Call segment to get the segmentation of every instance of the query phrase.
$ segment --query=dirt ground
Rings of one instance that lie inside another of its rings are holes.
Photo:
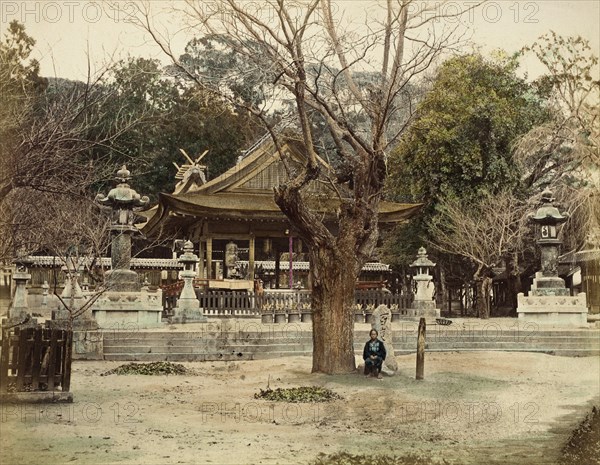
[[[62,405],[2,405],[0,424],[1,465],[30,464],[311,464],[319,454],[341,452],[401,455],[418,454],[434,464],[443,458],[450,464],[555,464],[571,431],[592,405],[600,405],[600,361],[597,357],[569,358],[541,354],[490,352],[468,353],[449,352],[427,354],[425,380],[415,381],[415,354],[397,357],[401,368],[397,375],[379,380],[356,374],[333,376],[310,374],[311,357],[296,357],[244,362],[200,362],[183,364],[197,372],[196,376],[99,375],[123,362],[74,362],[72,382],[75,403]],[[254,399],[253,395],[269,383],[271,388],[316,385],[331,388],[343,398],[327,404],[290,404]]]

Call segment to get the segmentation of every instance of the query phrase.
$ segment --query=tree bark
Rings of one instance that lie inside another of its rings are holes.
[[[311,297],[313,330],[313,364],[312,371],[333,374],[354,372],[356,368],[355,362],[353,333],[354,325],[354,295],[356,280],[363,265],[370,256],[375,246],[378,235],[377,218],[378,197],[371,198],[371,203],[356,201],[342,201],[338,215],[339,219],[339,229],[336,236],[331,233],[303,200],[300,191],[305,182],[299,182],[295,185],[288,185],[275,188],[275,201],[293,224],[301,238],[308,244],[312,287]]]
[[[356,275],[346,268],[347,264],[335,257],[333,253],[323,248],[318,248],[310,251],[311,261],[311,271],[313,282],[312,294],[313,350],[313,359],[312,372],[319,372],[331,374],[353,372],[356,368],[355,362],[353,333],[354,327],[354,317],[353,310]]]
[[[482,319],[489,319],[490,315],[490,292],[492,284],[492,280],[489,276],[485,276],[476,280],[477,284],[477,309],[478,317]]]

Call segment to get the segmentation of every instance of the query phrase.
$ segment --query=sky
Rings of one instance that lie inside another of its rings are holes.
[[[1,29],[4,33],[10,21],[17,20],[25,24],[27,33],[37,41],[34,56],[40,61],[42,75],[75,79],[86,79],[89,55],[92,69],[99,69],[105,63],[131,55],[158,58],[166,64],[167,60],[160,50],[150,41],[146,33],[133,24],[132,18],[138,11],[139,5],[132,1],[105,1],[49,0],[43,1],[1,0],[0,5],[0,17]],[[559,1],[553,0],[524,1],[508,0],[488,0],[485,4],[462,18],[472,33],[472,41],[485,53],[501,47],[509,53],[535,41],[539,36],[551,30],[565,36],[580,35],[589,41],[596,55],[600,55],[600,0]],[[352,12],[362,11],[373,6],[362,0],[338,0],[339,8]],[[454,8],[463,7],[473,3],[469,0],[427,2],[440,10],[450,11]],[[532,58],[524,62],[522,70],[532,78],[544,71],[537,61]],[[151,0],[153,8],[183,7],[183,1],[166,2]],[[180,34],[173,43],[181,50],[190,36]],[[171,20],[169,28],[172,32],[179,29],[178,20]]]

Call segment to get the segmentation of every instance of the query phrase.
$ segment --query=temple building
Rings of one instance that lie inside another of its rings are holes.
[[[192,241],[200,258],[197,273],[199,279],[205,279],[210,287],[246,288],[252,285],[254,277],[262,278],[266,288],[310,287],[306,249],[295,233],[293,227],[274,201],[273,187],[287,179],[287,171],[298,169],[305,160],[301,144],[288,139],[281,148],[287,159],[283,162],[269,136],[265,137],[240,156],[236,165],[214,179],[206,181],[205,166],[200,164],[203,155],[194,161],[186,155],[188,163],[178,168],[177,178],[179,182],[172,194],[160,193],[157,206],[147,212],[148,220],[141,230],[148,237],[164,235]],[[311,207],[322,214],[326,225],[333,229],[335,212],[339,204],[336,194],[323,177],[314,181],[309,186]],[[418,212],[420,205],[381,201],[378,219],[381,226],[392,225],[408,219]],[[375,262],[365,264],[363,280],[371,281],[382,280],[389,266]],[[325,169],[329,167],[324,160],[318,159]]]

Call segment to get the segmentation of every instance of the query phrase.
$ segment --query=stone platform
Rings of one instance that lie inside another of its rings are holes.
[[[92,309],[93,316],[101,329],[125,329],[133,327],[140,329],[161,326],[162,306],[162,291],[150,292],[142,290],[137,292],[106,292],[93,304]]]
[[[576,327],[587,327],[587,321],[588,313],[586,303],[586,297],[585,293],[581,293],[576,296],[564,295],[538,295],[526,296],[522,293],[518,293],[518,307],[517,311],[519,319],[528,321],[542,325],[554,325]]]

